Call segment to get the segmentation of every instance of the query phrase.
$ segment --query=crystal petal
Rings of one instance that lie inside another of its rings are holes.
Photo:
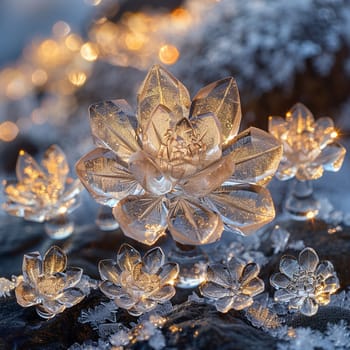
[[[22,268],[24,280],[34,286],[36,285],[38,277],[42,272],[42,260],[41,256],[39,252],[32,252],[34,253],[25,254],[23,258],[23,261]]]
[[[265,288],[265,285],[263,281],[259,278],[254,278],[250,280],[250,281],[243,285],[243,293],[248,296],[253,297],[263,292]]]
[[[28,190],[28,186],[23,185],[22,183],[6,182],[4,185],[4,191],[8,199],[8,203],[6,204],[9,208],[5,208],[6,211],[10,211],[10,206],[15,203],[11,203],[9,202],[14,202],[23,205],[35,205],[36,203],[36,195]],[[12,214],[10,215],[22,216],[24,215],[21,215]]]
[[[169,212],[168,223],[169,230],[174,240],[180,243],[184,244],[199,245],[212,243],[216,241],[220,238],[223,231],[223,225],[222,221],[218,215],[196,201],[180,198],[171,204],[171,208]]]
[[[65,272],[66,277],[65,288],[71,288],[76,286],[80,281],[82,277],[83,273],[83,269],[78,267],[68,267]]]
[[[243,268],[243,266],[238,264],[237,268],[231,268],[229,271],[228,268],[221,264],[214,264],[207,267],[207,281],[212,282],[218,285],[221,285],[227,288],[231,287],[234,282],[237,281],[240,275]]]
[[[119,294],[115,295],[114,301],[117,306],[128,310],[129,309],[133,307],[136,303],[137,300],[134,300],[131,295],[130,295],[126,293],[117,293]]]
[[[208,298],[216,299],[230,296],[230,289],[224,287],[224,286],[208,281],[203,284],[199,287],[202,295]]]
[[[113,153],[105,149],[98,148],[89,153],[79,160],[76,165],[76,170],[77,174],[84,185],[97,202],[104,205],[115,206],[118,201],[129,194],[137,194],[141,192],[142,188],[137,182],[127,168],[120,164]]]
[[[141,299],[141,300],[137,302],[134,306],[128,310],[129,314],[130,314],[134,316],[140,316],[140,315],[150,311],[155,308],[158,304],[157,301],[154,301],[150,299]]]
[[[241,118],[241,110],[239,93],[235,78],[229,77],[224,79],[214,82],[201,89],[194,98],[191,107],[191,117],[193,117],[208,113],[212,113],[217,117],[221,124],[223,138],[222,142],[224,147],[229,145],[234,137],[237,135],[239,129]]]
[[[61,272],[65,270],[67,263],[67,257],[65,253],[57,246],[52,246],[45,254],[43,261],[43,271],[45,275],[51,275],[57,272]]]
[[[254,185],[242,184],[243,185],[226,186],[222,186],[220,190],[208,195],[207,199],[210,203],[210,207],[220,214],[225,224],[232,230],[240,233],[246,235],[256,230],[271,221],[275,216],[275,212],[273,202],[270,194],[268,190],[262,187]]]
[[[233,259],[230,259],[228,263],[227,262],[229,272],[231,276],[231,283],[233,283],[237,281],[240,281],[244,270],[245,264],[239,259],[235,257],[231,258]]]
[[[307,164],[307,166],[299,166],[295,175],[296,178],[301,181],[314,180],[318,179],[322,176],[324,171],[322,165],[318,165],[315,163],[313,164]]]
[[[268,123],[268,130],[272,135],[278,139],[280,139],[282,135],[286,132],[287,128],[287,124],[284,118],[277,116],[269,116]]]
[[[176,293],[175,288],[171,285],[165,285],[148,296],[147,299],[148,299],[163,303],[164,302],[171,299],[175,294]]]
[[[164,263],[165,259],[165,255],[160,247],[156,247],[146,252],[142,260],[143,264],[142,270],[147,273],[150,274],[156,274]]]
[[[242,310],[252,305],[253,303],[253,298],[249,296],[242,294],[241,294],[234,297],[233,300],[232,308],[239,311],[240,310]]]
[[[156,195],[160,195],[165,194],[171,191],[174,185],[172,180],[167,175],[162,173],[161,171],[151,159],[147,157],[145,152],[140,151],[133,154],[130,158],[129,169],[133,176],[138,182],[146,191]]]
[[[314,299],[310,298],[305,298],[305,299],[300,309],[300,312],[305,315],[308,316],[312,316],[316,314],[318,310],[318,305]]]
[[[314,272],[316,269],[319,262],[319,259],[317,254],[313,248],[307,247],[300,252],[298,259],[299,264],[302,269],[309,272]]]
[[[117,262],[119,266],[122,271],[126,270],[132,273],[134,268],[137,264],[141,262],[141,257],[139,252],[134,248],[128,244],[124,243],[120,248],[117,255]]]
[[[332,141],[334,137],[334,132],[335,132],[333,120],[331,118],[327,117],[323,117],[318,119],[317,119],[314,125],[314,136],[321,148],[322,148]]]
[[[79,179],[75,179],[77,180],[74,180],[66,186],[66,190],[63,195],[62,200],[63,202],[69,201],[75,197],[82,191],[83,187],[81,182]]]
[[[290,299],[288,303],[289,310],[290,309],[300,309],[300,308],[302,305],[304,301],[304,298],[302,297],[295,297],[291,299]]]
[[[226,313],[231,309],[234,301],[234,298],[232,297],[224,297],[217,300],[216,299],[215,304],[216,308],[219,312]]]
[[[292,178],[296,175],[297,170],[298,170],[296,165],[291,162],[286,158],[281,161],[275,175],[276,175],[277,179],[284,181],[288,180]]]
[[[157,196],[144,195],[142,196],[129,196],[120,201],[117,206],[113,210],[113,214],[123,230],[124,234],[138,241],[148,245],[154,244],[161,236],[165,235],[165,231],[167,227],[167,209],[164,203],[164,198]]]
[[[324,293],[316,295],[316,302],[320,305],[328,305],[330,301],[330,294],[328,293]]]
[[[46,275],[41,276],[38,278],[37,287],[39,293],[47,298],[51,299],[55,298],[64,290],[66,283],[66,275],[62,273],[57,273],[53,275],[44,276]]]
[[[338,171],[341,167],[346,153],[346,149],[341,145],[338,143],[331,143],[324,148],[321,153],[314,161],[314,163],[323,165],[324,169],[328,171],[334,171],[334,172]]]
[[[310,110],[304,105],[300,103],[296,103],[286,114],[286,121],[289,123],[289,127],[297,133],[299,134],[305,131],[307,131],[311,130],[314,123],[314,118]]]
[[[63,292],[62,296],[58,299],[59,302],[69,308],[77,304],[84,299],[85,295],[80,289],[76,288],[71,288]]]
[[[251,183],[261,185],[266,185],[273,177],[279,165],[283,151],[282,146],[278,140],[266,132],[256,128],[252,127],[237,135],[232,144],[224,153],[232,152],[234,155],[235,167],[235,171],[230,180],[234,183]]]
[[[108,148],[117,154],[119,158],[125,162],[128,162],[130,155],[139,150],[135,128],[136,126],[136,117],[133,116],[130,106],[123,100],[117,100],[113,101],[106,101],[92,105],[89,110],[90,114],[90,122],[92,133],[95,138],[97,146]]]
[[[280,289],[276,291],[275,290],[274,296],[274,300],[278,302],[287,302],[294,298],[295,298],[296,295],[293,293],[292,293],[285,289]]]
[[[114,261],[110,259],[105,259],[107,260],[103,260],[99,261],[98,268],[100,275],[102,280],[106,280],[110,281],[115,284],[119,284],[121,270],[119,269]]]
[[[160,278],[160,283],[161,285],[168,284],[174,284],[175,281],[178,276],[179,272],[179,265],[176,263],[167,263],[163,265],[162,265],[160,269],[159,270],[158,275]]]
[[[17,303],[23,307],[28,307],[34,305],[38,303],[37,298],[38,297],[35,288],[32,287],[28,284],[22,281],[16,286],[15,292]]]
[[[188,91],[182,83],[175,78],[172,74],[162,67],[158,65],[154,65],[149,71],[141,86],[137,97],[138,105],[138,114],[139,126],[144,130],[145,130],[155,109],[160,103],[173,112],[175,121],[177,121],[188,115],[188,111],[190,104],[190,99]]]
[[[64,311],[66,307],[62,304],[59,302],[55,300],[50,300],[47,299],[43,300],[41,307],[47,312],[52,314],[55,315]]]
[[[298,262],[294,256],[293,256],[286,255],[281,257],[279,268],[281,273],[285,274],[288,278],[292,279],[294,274],[298,272],[299,270],[299,266]]]
[[[63,190],[65,186],[66,179],[69,172],[69,166],[66,157],[65,153],[62,151],[60,147],[56,145],[51,145],[46,151],[44,155],[42,162],[43,167],[47,172],[55,183],[56,187]]]
[[[316,272],[315,272],[317,276],[319,275],[323,277],[325,279],[333,275],[334,271],[334,269],[333,264],[329,261],[321,261],[317,267]]]
[[[245,286],[246,283],[257,277],[260,271],[260,267],[255,263],[249,263],[244,266],[240,280],[239,280],[242,285]]]
[[[224,181],[228,179],[233,172],[235,164],[234,163],[233,154],[228,155],[223,157],[219,160],[196,174],[185,179],[180,183],[181,188],[183,188],[185,192],[196,197],[203,197],[214,190],[218,188]]]
[[[325,288],[324,286],[323,292],[331,293],[331,294],[335,293],[335,292],[339,287],[339,281],[337,277],[338,276],[330,276],[332,277],[328,277],[325,281]]]
[[[282,288],[287,288],[288,286],[291,282],[289,278],[285,275],[281,273],[274,273],[270,278],[270,282],[273,287],[277,289]]]
[[[113,299],[120,295],[124,294],[121,287],[116,285],[109,281],[103,281],[100,285],[99,287],[102,293],[104,293],[108,298]]]
[[[46,179],[43,171],[36,161],[29,154],[22,150],[21,149],[18,156],[16,166],[16,172],[17,180],[25,184],[29,184],[33,183],[36,179]]]

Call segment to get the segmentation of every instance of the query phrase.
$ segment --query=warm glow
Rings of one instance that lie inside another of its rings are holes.
[[[176,24],[180,24],[184,27],[186,27],[190,25],[191,23],[191,16],[188,11],[182,8],[178,8],[174,10],[173,10],[171,14],[171,18],[175,23]]]
[[[74,85],[79,87],[80,86],[84,85],[84,84],[86,81],[87,77],[85,73],[83,72],[78,71],[76,72],[72,72],[68,74],[68,78],[70,82]]]
[[[90,42],[86,42],[81,48],[80,51],[81,55],[85,60],[90,61],[95,61],[98,57],[98,48],[96,44]]]
[[[70,26],[65,22],[63,21],[59,21],[55,23],[52,29],[53,34],[57,37],[63,37],[69,34],[71,30]]]
[[[82,40],[78,35],[74,34],[70,34],[65,40],[65,44],[68,49],[72,51],[76,51],[80,50],[82,44]]]
[[[93,6],[97,6],[101,4],[102,0],[85,0],[85,3],[88,5]]]
[[[334,138],[333,139],[338,137],[338,135],[337,131],[333,131],[330,136],[332,137],[330,138]]]
[[[313,211],[308,211],[306,215],[307,219],[312,219],[318,214]]]
[[[178,59],[180,54],[179,53],[178,49],[175,46],[171,45],[165,45],[161,47],[159,51],[159,58],[163,64],[171,65],[175,63]]]
[[[46,115],[45,117],[40,109],[34,109],[32,113],[31,114],[31,118],[33,122],[33,123],[38,124],[44,124],[47,120]]]
[[[48,77],[47,72],[41,69],[36,69],[32,74],[32,83],[37,86],[41,86],[45,84],[47,81]]]
[[[13,141],[16,137],[18,134],[19,130],[16,124],[10,121],[6,121],[0,124],[0,140],[7,142]]]
[[[142,35],[138,35],[133,33],[127,33],[125,37],[125,43],[128,48],[128,49],[132,50],[136,50],[134,51],[141,49],[144,44],[145,41]]]

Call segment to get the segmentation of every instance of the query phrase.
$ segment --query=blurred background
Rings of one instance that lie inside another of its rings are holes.
[[[1,43],[0,64],[0,175],[13,174],[18,151],[23,148],[33,155],[44,150],[53,143],[59,144],[67,154],[71,165],[92,146],[87,109],[90,104],[103,99],[124,98],[135,108],[137,90],[151,64],[161,63],[187,86],[192,96],[204,85],[229,75],[237,79],[241,95],[243,118],[241,129],[252,125],[267,129],[267,115],[283,115],[296,102],[301,101],[318,117],[327,115],[333,117],[343,137],[350,132],[350,2],[343,0],[295,0],[291,2],[274,0],[149,0],[145,1],[119,0],[1,0],[0,5],[0,39]]]

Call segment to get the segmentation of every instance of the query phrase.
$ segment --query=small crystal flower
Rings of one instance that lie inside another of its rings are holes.
[[[22,270],[24,275],[18,277],[18,283],[15,289],[15,293],[18,304],[24,307],[28,307],[36,305],[36,310],[39,315],[44,318],[49,319],[80,302],[85,297],[84,293],[77,287],[82,277],[83,269],[74,267],[66,268],[67,258],[64,252],[58,246],[52,246],[46,253],[43,259],[39,253],[35,252],[24,255]]]
[[[253,297],[263,292],[264,290],[264,283],[258,276],[261,267],[254,263],[245,264],[233,257],[228,263],[227,266],[220,264],[215,264],[208,267],[207,274],[207,281],[200,286],[200,291],[202,295],[214,301],[217,310],[224,313],[228,312],[230,309],[239,310],[245,309],[253,304]]]
[[[139,252],[128,244],[123,244],[120,248],[117,255],[117,261],[109,260],[103,260],[99,262],[99,270],[101,278],[103,281],[100,286],[101,291],[121,308],[127,309],[131,315],[138,316],[155,308],[158,304],[162,304],[171,299],[175,294],[175,289],[173,285],[178,275],[179,271],[178,263],[164,263],[165,258],[162,249],[158,247],[152,249],[147,252],[142,259]]]
[[[271,276],[270,281],[271,285],[277,290],[274,295],[275,302],[287,302],[290,309],[296,309],[306,316],[311,316],[317,313],[319,305],[327,305],[330,301],[330,295],[335,293],[339,286],[339,281],[333,267],[332,263],[328,261],[324,261],[320,262],[317,253],[312,248],[308,247],[300,252],[298,260],[293,256],[282,256],[279,267],[280,273],[276,273]]]
[[[341,168],[346,151],[344,147],[334,141],[337,135],[332,119],[328,117],[323,117],[315,121],[311,112],[302,103],[296,103],[286,114],[285,120],[281,117],[269,117],[269,132],[282,142],[284,150],[282,159],[279,167],[276,173],[276,177],[281,180],[287,180],[294,177],[302,181],[318,179],[323,175],[324,170],[331,171],[337,171]]]
[[[11,183],[5,184],[5,193],[7,197],[7,202],[3,204],[3,209],[11,215],[22,217],[30,221],[43,222],[71,212],[79,205],[77,197],[81,190],[81,185],[79,180],[74,180],[68,177],[69,167],[64,152],[56,145],[52,145],[45,153],[42,162],[42,167],[28,154],[25,151],[21,150],[18,157],[16,167],[17,183]]]
[[[76,165],[77,174],[97,202],[114,207],[113,213],[126,235],[150,246],[168,229],[175,240],[183,244],[197,245],[210,243],[219,239],[225,226],[232,231],[248,234],[273,219],[275,214],[272,200],[268,191],[264,187],[273,176],[278,166],[282,151],[281,145],[274,137],[258,129],[251,128],[237,135],[241,118],[239,95],[235,80],[228,78],[215,82],[200,90],[191,103],[187,89],[163,67],[153,66],[142,84],[138,97],[137,118],[125,100],[108,101],[91,106],[90,111],[92,133],[98,147],[83,157]]]

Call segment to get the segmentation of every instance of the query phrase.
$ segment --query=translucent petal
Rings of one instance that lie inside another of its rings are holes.
[[[272,220],[276,216],[272,199],[268,190],[262,187],[254,185],[242,184],[243,185],[224,186],[207,197],[211,207],[220,214],[225,224],[233,230],[235,230],[245,235],[251,233]]]
[[[289,159],[282,159],[282,160],[279,165],[278,170],[277,170],[275,175],[279,180],[284,181],[288,180],[294,177],[295,176],[298,169],[296,165],[288,160]]]
[[[242,294],[238,295],[236,295],[233,299],[233,301],[232,308],[236,310],[242,310],[252,305],[253,303],[253,298],[252,298],[249,296]]]
[[[34,182],[34,181],[39,178],[44,180],[45,176],[41,168],[34,159],[29,154],[22,150],[19,153],[17,160],[16,167],[16,172],[17,180],[20,182],[26,183],[30,183]]]
[[[295,298],[296,294],[292,293],[285,289],[280,289],[276,291],[275,290],[274,296],[274,300],[278,302],[287,302],[294,298]]]
[[[214,264],[207,267],[207,281],[213,282],[216,284],[221,285],[227,288],[231,287],[238,279],[241,274],[243,267],[242,265],[237,265],[237,269],[232,267],[229,271],[227,267],[221,264]]]
[[[67,263],[67,257],[65,253],[57,246],[52,246],[45,254],[43,261],[43,271],[45,275],[51,275],[57,272],[61,272],[65,270]]]
[[[224,297],[217,300],[216,299],[215,304],[216,308],[219,312],[226,313],[231,309],[234,301],[234,298],[232,297]]]
[[[321,148],[322,148],[327,144],[333,140],[335,133],[334,124],[332,119],[328,117],[324,117],[317,119],[315,123],[314,124],[314,132],[315,138],[318,142],[319,143]]]
[[[278,139],[280,139],[283,133],[284,134],[286,132],[287,128],[287,124],[284,118],[277,116],[269,116],[268,123],[268,130],[272,135]]]
[[[161,303],[171,299],[175,294],[176,293],[175,288],[171,285],[165,285],[148,296],[147,299],[153,300]]]
[[[107,260],[103,260],[99,261],[98,268],[100,275],[102,280],[106,280],[110,281],[115,284],[119,284],[120,277],[120,272],[116,265],[114,261],[110,259],[105,259]]]
[[[299,264],[302,269],[309,272],[314,272],[316,269],[319,262],[319,259],[317,254],[313,248],[307,247],[300,252],[298,259]]]
[[[146,153],[141,151],[133,154],[130,158],[129,169],[136,181],[148,192],[158,195],[166,194],[172,190],[174,184],[170,177],[163,173],[151,159],[147,157]]]
[[[141,192],[142,188],[137,182],[127,168],[120,164],[112,152],[102,148],[98,148],[87,154],[76,163],[76,171],[79,178],[90,193],[97,202],[106,205],[115,206],[118,201],[129,194],[136,194]]]
[[[117,262],[119,266],[122,271],[125,270],[131,272],[132,272],[135,266],[136,265],[141,262],[141,257],[139,252],[134,248],[128,244],[124,243],[120,248],[117,255]]]
[[[200,290],[200,291],[203,296],[214,299],[230,296],[230,289],[224,287],[224,286],[209,281],[199,286]]]
[[[71,288],[76,286],[80,281],[82,277],[83,273],[83,269],[78,267],[68,267],[65,272],[66,278],[65,288]]]
[[[240,282],[243,286],[251,280],[257,277],[260,271],[260,267],[255,263],[249,263],[244,266],[240,280],[239,280]]]
[[[329,261],[321,261],[317,267],[316,272],[315,272],[317,276],[321,276],[325,279],[333,275],[334,271],[334,269],[333,264]]]
[[[58,300],[59,302],[69,308],[77,304],[84,299],[85,295],[80,289],[76,288],[71,288],[67,290],[66,290]]]
[[[305,315],[308,316],[312,316],[316,314],[318,310],[318,305],[314,299],[310,298],[305,298],[305,299],[300,309],[300,312]]]
[[[120,201],[117,206],[113,210],[113,214],[123,230],[124,234],[144,244],[151,245],[155,243],[161,236],[165,235],[165,231],[167,227],[167,209],[164,203],[164,198],[157,196],[144,195],[142,196],[129,196]]]
[[[301,181],[314,180],[318,179],[322,176],[324,171],[322,165],[318,165],[315,163],[310,163],[305,165],[299,166],[295,175],[296,178]]]
[[[285,274],[288,278],[292,279],[294,274],[298,272],[299,272],[299,265],[297,259],[293,256],[286,255],[281,257],[279,268],[281,273]]]
[[[281,273],[274,273],[270,278],[270,283],[273,287],[277,289],[282,288],[287,288],[290,283],[291,283],[290,279],[285,275]]]
[[[209,193],[216,189],[226,180],[227,180],[234,171],[234,160],[232,154],[223,157],[219,160],[208,167],[199,172],[194,175],[187,178],[180,182],[181,188],[189,194],[198,197],[203,197]]]
[[[146,129],[152,114],[157,106],[161,103],[163,105],[172,111],[176,120],[177,121],[188,115],[188,111],[190,103],[189,93],[183,84],[175,78],[172,74],[162,67],[158,65],[154,65],[149,71],[141,86],[137,97],[138,107],[138,116],[139,126],[144,130]]]
[[[328,278],[325,281],[326,286],[324,287],[323,292],[331,293],[331,294],[335,293],[335,292],[339,287],[339,281],[337,277],[338,276],[332,276]]]
[[[242,275],[246,264],[239,259],[235,257],[232,257],[227,264],[229,272],[231,276],[231,284],[241,280]]]
[[[222,141],[224,146],[228,146],[238,132],[241,119],[241,112],[239,92],[235,79],[231,77],[229,77],[210,84],[200,90],[194,98],[191,107],[191,117],[197,116],[208,113],[213,113],[219,120],[221,124],[223,139]]]
[[[23,307],[28,307],[37,304],[38,302],[37,298],[38,298],[35,288],[32,287],[28,284],[22,281],[16,286],[15,292],[17,303]]]
[[[304,105],[300,103],[296,103],[286,114],[286,120],[289,124],[289,127],[292,128],[296,132],[300,134],[304,131],[310,130],[312,127],[314,122],[314,118],[310,110]]]
[[[166,263],[160,268],[158,274],[160,278],[159,284],[160,283],[161,285],[168,284],[174,284],[175,281],[178,276],[179,272],[179,265],[176,263]]]
[[[100,285],[99,287],[102,293],[104,293],[108,298],[113,299],[120,295],[123,293],[121,287],[116,285],[109,281],[103,281]]]
[[[62,304],[55,300],[50,300],[46,299],[44,300],[43,301],[41,307],[47,312],[52,314],[55,315],[64,311],[66,307]]]
[[[133,307],[136,303],[137,300],[133,299],[132,296],[126,293],[121,293],[123,294],[118,293],[120,294],[115,295],[114,301],[117,306],[125,309],[129,309]]]
[[[156,247],[146,252],[142,260],[143,264],[142,270],[147,273],[150,274],[156,274],[160,268],[164,263],[165,259],[165,255],[160,247]]]
[[[92,105],[89,110],[90,114],[90,122],[92,133],[96,140],[97,145],[111,150],[117,154],[119,158],[128,163],[129,156],[140,149],[138,143],[135,129],[136,125],[136,119],[133,115],[130,107],[125,100],[116,100],[114,101],[106,101]]]
[[[39,277],[38,280],[37,284],[37,288],[40,294],[50,299],[55,298],[62,292],[65,287],[66,283],[66,275],[62,273],[57,273],[53,275],[44,276],[46,275],[44,275]]]
[[[82,191],[83,187],[81,182],[79,179],[75,179],[77,180],[74,180],[66,186],[66,190],[63,195],[61,200],[65,202],[70,200],[77,196]]]
[[[15,203],[8,203],[10,202],[14,202],[23,205],[32,205],[36,203],[36,195],[29,191],[28,190],[27,186],[23,185],[22,183],[6,182],[6,184],[4,184],[4,191],[7,197],[8,201],[4,210],[8,211],[11,215],[19,216],[23,216],[24,215],[17,214],[13,214],[9,211],[12,209],[13,210],[14,209],[10,207]]]
[[[132,308],[128,309],[129,314],[133,315],[134,316],[139,316],[144,313],[148,312],[155,308],[158,304],[157,301],[154,301],[150,299],[142,299],[138,301]]]
[[[39,252],[34,252],[32,253],[24,254],[22,268],[24,280],[29,283],[33,286],[35,286],[38,278],[39,276],[42,272],[42,260],[41,256]]]
[[[281,143],[278,140],[268,133],[259,129],[251,127],[238,135],[234,140],[231,146],[224,153],[232,152],[234,155],[235,167],[235,171],[230,180],[231,182],[246,183],[251,183],[261,185],[267,184],[273,177],[279,165],[283,151]]]
[[[259,278],[254,278],[250,280],[250,281],[243,285],[242,292],[243,293],[248,296],[253,297],[263,292],[265,288],[265,285],[263,281]]]
[[[174,240],[180,243],[184,244],[199,245],[212,243],[216,241],[220,238],[223,231],[223,225],[222,221],[218,215],[199,203],[195,201],[180,198],[171,204],[171,208],[169,212],[168,223],[169,230]]]
[[[316,302],[320,305],[328,305],[330,301],[330,294],[328,293],[324,293],[316,295]]]
[[[323,165],[324,169],[328,171],[332,171],[336,172],[337,171],[341,168],[346,153],[346,149],[341,145],[337,143],[331,143],[324,148],[321,153],[314,161],[315,164],[319,164]]]

